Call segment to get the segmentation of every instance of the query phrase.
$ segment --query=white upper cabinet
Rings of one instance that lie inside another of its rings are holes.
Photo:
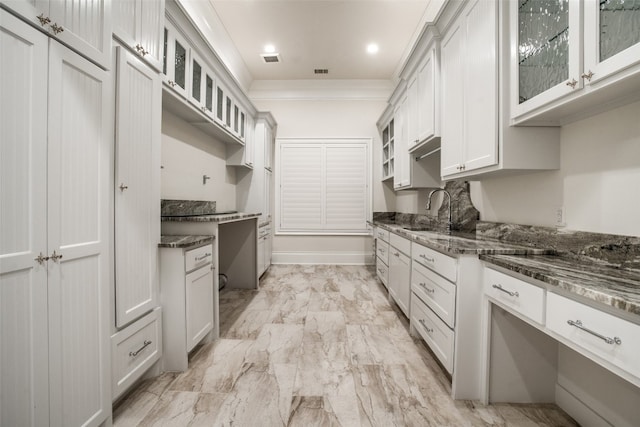
[[[116,327],[121,328],[156,307],[158,302],[158,245],[160,238],[160,170],[161,86],[160,76],[134,55],[119,46],[116,50],[117,61],[116,70],[117,80],[115,190],[115,285]]]
[[[439,60],[439,49],[435,46],[430,48],[424,59],[419,66],[417,73],[418,97],[418,142],[429,141],[433,138],[440,136],[440,99],[439,92],[440,86],[439,75],[440,71]]]
[[[112,4],[113,12],[113,31],[114,35],[139,55],[157,71],[162,71],[164,15],[165,0],[114,0]]]
[[[189,73],[191,72],[190,63],[189,47],[185,40],[177,30],[170,22],[165,22],[164,41],[166,49],[163,61],[163,70],[165,77],[165,83],[184,98],[188,98],[188,95],[191,89],[189,83],[191,80]]]
[[[487,176],[492,174],[551,169],[559,168],[559,129],[546,127],[527,128],[510,126],[509,105],[509,51],[507,25],[509,8],[518,6],[511,2],[483,0],[475,0],[462,4],[460,12],[453,12],[458,6],[450,4],[444,15],[450,17],[449,23],[442,23],[444,28],[441,49],[441,174],[443,179],[455,179],[471,176]]]
[[[497,48],[497,3],[490,1],[475,0],[469,3],[456,23],[445,38],[442,46],[443,108],[442,177],[460,172],[472,170],[496,164],[498,160],[497,133],[498,111],[498,66],[496,54]],[[482,76],[481,82],[477,76]]]
[[[61,42],[105,69],[109,68],[111,64],[111,1],[107,0],[4,0],[0,2],[14,11]]]
[[[394,111],[395,133],[395,144],[394,165],[395,169],[393,177],[394,189],[399,189],[404,188],[410,185],[410,163],[409,161],[410,155],[408,151],[408,131],[407,108],[408,98],[405,93],[400,99]]]
[[[191,49],[191,78],[189,100],[210,119],[214,120],[214,109],[215,75],[208,67],[204,61]]]
[[[529,124],[560,125],[629,101],[629,93],[635,91],[640,83],[640,12],[637,2],[620,0],[599,1],[593,0],[580,1],[574,0],[547,1],[539,0],[527,0],[518,8],[512,7],[510,13],[511,53],[511,116],[515,124]]]

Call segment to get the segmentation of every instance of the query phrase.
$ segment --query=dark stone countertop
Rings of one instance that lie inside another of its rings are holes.
[[[516,255],[539,254],[554,254],[555,251],[542,248],[534,248],[522,245],[501,242],[496,240],[478,238],[477,234],[453,232],[450,234],[441,233],[433,231],[420,231],[404,229],[402,225],[374,221],[370,223],[379,227],[404,237],[429,248],[451,255],[482,254],[507,254]]]
[[[621,269],[586,259],[581,259],[571,256],[545,256],[479,255],[481,260],[551,285],[548,289],[558,288],[603,304],[611,306],[636,315],[640,315],[640,270],[630,269]]]
[[[161,217],[161,222],[227,222],[248,219],[260,217],[261,213],[252,213],[236,212],[236,213],[190,216],[171,216],[173,217],[165,216]]]
[[[158,246],[162,248],[185,248],[197,245],[214,242],[215,236],[209,235],[162,235],[160,243]]]

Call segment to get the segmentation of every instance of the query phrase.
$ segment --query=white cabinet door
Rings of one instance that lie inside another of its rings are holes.
[[[418,140],[423,141],[439,135],[439,109],[438,105],[439,101],[439,84],[437,80],[439,73],[438,56],[438,52],[436,48],[431,48],[423,61],[419,66],[417,73],[418,99]]]
[[[2,2],[26,19],[47,30],[49,34],[55,37],[68,46],[106,69],[111,66],[111,2],[107,0],[3,0]]]
[[[269,232],[267,235],[265,243],[265,257],[264,261],[265,265],[265,270],[266,270],[270,267],[271,263],[272,251],[272,245],[273,241],[271,233],[271,229],[269,227]]]
[[[621,0],[605,1],[586,0],[584,4],[584,69],[581,79],[585,85],[594,84],[625,69],[640,63],[640,29],[637,25],[640,21],[640,6],[635,2]]]
[[[405,95],[394,112],[395,132],[394,163],[395,163],[394,180],[394,189],[405,187],[410,185],[410,170],[411,164],[409,160],[410,156],[408,152],[408,144],[407,140],[408,136],[407,105],[407,98]]]
[[[165,0],[113,0],[113,31],[114,35],[133,50],[156,70],[161,72],[163,49],[164,10]]]
[[[419,100],[418,87],[418,80],[417,73],[412,76],[407,85],[407,97],[406,118],[407,122],[406,126],[407,132],[407,149],[409,150],[416,146],[420,141],[418,136],[419,120],[423,119],[419,117],[418,104]]]
[[[186,326],[187,352],[191,351],[213,328],[213,269],[212,265],[207,265],[186,275],[185,281],[186,301]]]
[[[498,160],[498,61],[496,53],[498,40],[497,11],[498,3],[494,1],[476,0],[467,11],[464,21],[466,31],[464,46],[463,78],[464,90],[464,138],[462,162],[463,170],[468,171],[496,164]],[[478,76],[483,76],[479,81]]]
[[[40,255],[47,256],[46,225],[47,112],[46,108],[47,78],[48,41],[45,35],[20,21],[4,10],[0,10],[0,124],[0,352],[0,426],[35,426],[48,425],[49,416],[47,347],[47,263],[40,264],[34,259]]]
[[[113,125],[110,74],[88,62],[51,39],[49,52],[48,153],[48,211],[47,234],[50,259],[48,263],[50,411],[50,426],[97,425],[109,417],[111,410],[110,394],[109,291],[109,264],[110,175]]]
[[[258,255],[257,257],[258,261],[258,275],[261,276],[264,272],[266,268],[265,263],[266,239],[263,237],[259,237],[258,240],[258,249],[257,247]]]
[[[463,117],[464,105],[463,68],[464,52],[463,48],[464,36],[462,25],[458,22],[449,32],[443,41],[441,53],[442,81],[442,131],[441,154],[441,176],[447,176],[460,171],[464,134]]]
[[[410,284],[411,258],[406,255],[395,248],[391,247],[391,251],[389,259],[389,292],[400,308],[407,317],[409,316]]]
[[[160,173],[161,85],[160,76],[134,55],[119,46],[116,50],[117,66],[116,144],[115,209],[115,246],[116,326],[121,328],[157,306],[158,268],[158,246],[160,235],[159,189]]]

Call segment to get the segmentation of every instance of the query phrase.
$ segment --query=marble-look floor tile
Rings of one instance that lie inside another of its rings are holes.
[[[309,311],[343,311],[342,300],[342,295],[338,292],[321,292],[313,291],[310,295],[309,303],[308,307]]]
[[[203,393],[167,391],[162,396],[156,404],[143,420],[138,424],[141,427],[179,427],[197,425],[212,425],[221,406],[226,398],[224,395],[211,395]]]
[[[355,409],[355,396],[350,399],[345,396],[294,396],[292,403],[290,416],[288,423],[288,427],[329,427],[334,426],[350,427],[360,426],[359,415]]]
[[[304,327],[305,340],[320,341],[327,343],[343,342],[346,341],[346,324],[344,316],[342,312],[314,312],[308,311],[306,321]]]
[[[266,324],[262,329],[251,349],[246,360],[257,365],[268,365],[269,363],[286,364],[296,364],[299,360],[303,335],[303,330],[304,326],[300,324]]]
[[[376,325],[347,325],[347,338],[350,360],[352,364],[357,365],[386,364],[401,364],[406,362],[406,356],[398,347],[395,340],[391,338],[386,328]]]
[[[216,418],[217,425],[230,426],[286,426],[289,418],[296,368],[295,364],[272,364],[268,366],[252,366],[247,369],[235,385],[233,392],[229,394]]]
[[[342,342],[303,341],[301,354],[298,362],[294,392],[298,396],[353,395],[354,391],[353,377],[347,352],[346,343]]]
[[[276,315],[273,311],[267,310],[245,310],[236,316],[224,317],[221,311],[220,318],[220,336],[224,338],[235,339],[256,339],[262,327],[272,321]]]
[[[113,411],[114,426],[119,427],[138,426],[158,402],[163,394],[169,387],[178,374],[172,372],[170,373],[165,373],[153,379],[147,380],[143,382],[115,407]]]

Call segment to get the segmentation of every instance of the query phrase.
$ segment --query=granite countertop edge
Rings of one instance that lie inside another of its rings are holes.
[[[447,254],[459,255],[504,254],[514,255],[555,254],[554,250],[530,247],[501,242],[496,240],[478,239],[473,233],[464,233],[454,232],[451,234],[447,234],[434,231],[418,231],[405,229],[402,225],[373,221],[369,221],[370,224],[402,236],[422,245]]]
[[[480,260],[539,281],[549,285],[547,290],[559,289],[611,307],[616,308],[634,315],[640,315],[640,271],[636,270],[615,268],[586,260],[578,260],[574,258],[560,255],[552,256],[529,255],[525,256],[495,255],[479,255]]]
[[[162,235],[160,243],[159,242],[158,247],[163,248],[185,248],[189,247],[213,242],[216,236],[208,235]]]
[[[206,215],[199,216],[179,217],[166,217],[168,216],[161,217],[161,222],[228,222],[232,221],[248,219],[260,217],[261,213],[254,213],[236,212],[238,213],[228,214]]]

